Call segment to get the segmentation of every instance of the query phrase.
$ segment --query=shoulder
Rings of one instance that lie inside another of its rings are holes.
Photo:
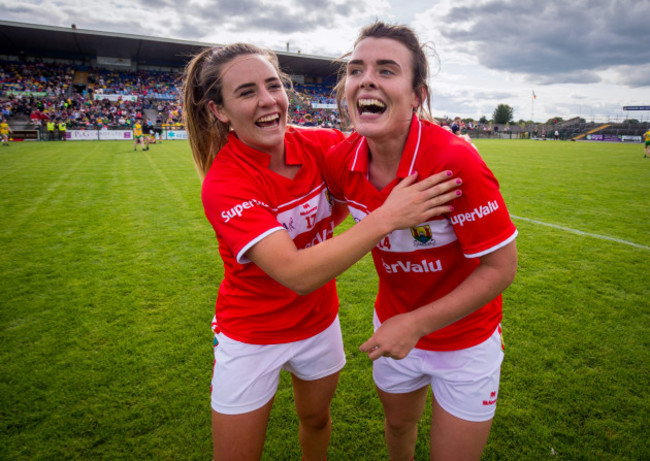
[[[311,127],[300,127],[292,125],[287,126],[286,139],[294,139],[299,141],[320,144],[318,145],[330,146],[339,142],[345,138],[345,136],[341,131],[334,129]]]
[[[242,173],[246,163],[241,161],[237,154],[233,150],[233,146],[229,140],[219,151],[215,157],[210,168],[205,177],[204,184],[207,182],[223,182],[238,181],[238,178]]]
[[[328,162],[340,162],[353,155],[362,137],[358,133],[354,132],[331,147],[328,153],[326,160]]]
[[[250,197],[255,195],[258,189],[260,181],[255,177],[255,173],[250,168],[246,168],[246,162],[238,162],[236,156],[230,154],[225,146],[218,154],[205,177],[202,184],[201,191],[202,200],[206,208],[214,207],[219,208],[224,204],[242,197]]]
[[[451,154],[458,152],[471,151],[476,151],[475,147],[464,138],[431,122],[426,121],[422,121],[421,143],[427,148],[431,148],[440,151]]]
[[[454,171],[458,171],[462,169],[467,169],[474,165],[482,165],[484,162],[475,146],[466,139],[429,122],[423,121],[423,125],[421,141],[421,147],[427,157],[434,156]]]

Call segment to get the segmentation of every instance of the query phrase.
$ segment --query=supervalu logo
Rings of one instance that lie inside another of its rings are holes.
[[[481,205],[475,208],[472,212],[461,213],[451,216],[450,222],[454,225],[458,225],[462,227],[466,222],[472,222],[481,219],[499,209],[498,201],[488,201],[486,205]]]

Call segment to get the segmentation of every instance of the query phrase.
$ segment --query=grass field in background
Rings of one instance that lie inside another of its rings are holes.
[[[0,153],[0,460],[108,460],[211,460],[209,392],[212,358],[210,322],[222,268],[213,231],[205,219],[199,197],[200,186],[186,141],[173,141],[153,146],[149,152],[134,152],[130,142],[14,143]],[[538,141],[476,140],[483,157],[499,179],[503,193],[518,230],[519,270],[515,283],[504,293],[504,334],[506,350],[496,419],[483,458],[489,460],[585,459],[633,460],[650,459],[650,302],[650,159],[642,159],[642,145]],[[377,283],[371,259],[367,256],[338,279],[342,326],[348,359],[332,407],[334,429],[328,460],[387,460],[383,437],[383,414],[372,384],[370,361],[356,349],[372,333],[371,314]],[[288,376],[284,374],[271,417],[264,460],[300,460],[297,425]],[[416,460],[428,460],[428,408],[421,423]]]

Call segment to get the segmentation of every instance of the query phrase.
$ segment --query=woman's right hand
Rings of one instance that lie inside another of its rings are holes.
[[[410,175],[395,186],[382,206],[372,213],[381,213],[382,218],[387,220],[393,230],[413,227],[434,217],[453,211],[452,201],[462,195],[462,191],[458,188],[462,183],[461,178],[452,178],[453,173],[449,170],[430,176],[416,183],[417,173]]]

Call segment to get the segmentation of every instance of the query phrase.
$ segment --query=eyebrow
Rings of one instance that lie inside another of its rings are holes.
[[[240,85],[234,89],[235,93],[240,91],[241,90],[249,88],[252,88],[256,86],[256,84],[251,82],[252,83],[245,83]],[[280,79],[277,77],[269,77],[264,81],[266,84],[274,82],[280,82]]]
[[[399,65],[396,61],[389,59],[382,59],[377,61],[377,65],[393,65],[399,67],[401,67]],[[364,61],[359,59],[355,59],[348,62],[348,66],[351,65],[363,65]]]

